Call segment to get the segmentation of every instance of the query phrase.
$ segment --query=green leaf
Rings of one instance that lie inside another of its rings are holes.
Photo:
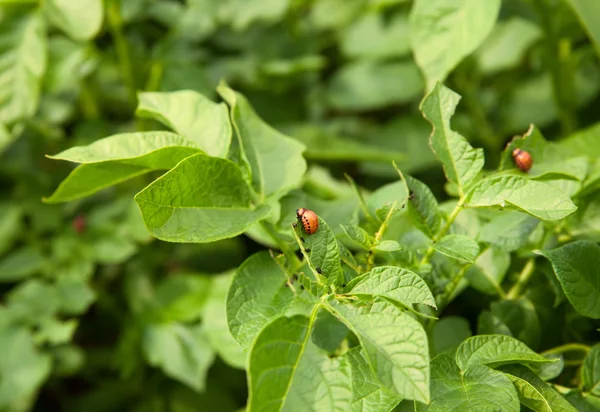
[[[436,412],[469,412],[492,411],[520,412],[518,396],[510,379],[502,373],[481,365],[474,365],[462,372],[451,355],[442,353],[433,359],[431,365],[431,379],[432,397],[429,406],[418,409],[419,411]]]
[[[574,212],[577,208],[569,198],[561,191],[546,183],[527,179],[523,177],[514,175],[503,175],[483,180],[473,187],[466,196],[466,207],[485,207],[498,206],[504,208],[510,208],[522,211],[543,220],[559,220]]]
[[[585,357],[582,372],[583,384],[585,389],[593,394],[593,395],[600,396],[600,344],[595,344]]]
[[[519,396],[519,402],[532,410],[538,412],[554,412],[548,402],[538,390],[526,380],[510,374],[507,375],[513,383]]]
[[[519,365],[506,365],[500,369],[512,379],[517,378],[522,382],[520,383],[527,382],[523,386],[528,388],[529,393],[533,393],[534,397],[537,397],[536,391],[550,407],[549,412],[575,412],[576,410],[573,406],[550,385],[539,378],[536,374],[526,367]],[[519,392],[519,395],[523,404],[534,410],[543,410],[541,409],[535,409],[527,403],[523,402],[523,394],[513,379],[513,381]]]
[[[435,354],[439,354],[446,351],[452,350],[459,346],[464,340],[472,336],[469,323],[465,318],[454,316],[449,316],[441,319],[435,323],[432,334],[432,344]]]
[[[156,237],[162,240],[177,242],[205,243],[236,236],[248,229],[251,225],[267,216],[269,211],[267,206],[252,207],[252,194],[238,166],[229,160],[210,157],[202,153],[187,158],[136,195],[135,199],[141,210],[147,228]]]
[[[169,93],[143,92],[138,94],[139,102],[136,112],[137,116],[155,119],[167,126],[196,145],[209,155],[217,157],[225,157],[228,152],[232,133],[227,106],[223,103],[215,103],[199,93],[189,90],[183,90]]]
[[[408,207],[409,215],[416,226],[420,230],[426,235],[431,238],[440,230],[442,220],[437,201],[429,187],[420,181],[405,174],[405,179],[411,198],[409,198]]]
[[[529,237],[534,230],[541,222],[537,219],[524,213],[507,211],[493,218],[480,229],[478,241],[489,243],[508,252],[515,251],[523,247],[528,243]]]
[[[46,318],[41,321],[37,330],[36,329],[35,338],[36,344],[41,345],[45,343],[48,343],[52,345],[59,345],[67,343],[71,341],[79,323],[77,319],[73,319],[65,321],[61,321],[52,317],[50,318]]]
[[[204,306],[208,298],[211,283],[208,277],[190,274],[178,274],[180,275],[165,278],[156,289],[152,302],[156,307],[158,322],[165,323],[177,321],[182,322],[190,322],[197,321],[204,308]]]
[[[497,72],[515,68],[522,62],[529,48],[542,37],[543,33],[541,29],[534,23],[522,17],[511,17],[496,24],[490,35],[476,52],[477,59],[482,72],[488,75],[494,74]]]
[[[7,410],[16,410],[17,405],[33,397],[38,389],[50,374],[52,367],[52,359],[46,354],[40,353],[36,348],[29,331],[24,327],[14,327],[2,328],[0,335],[0,352],[11,355],[0,357],[0,392],[0,408]]]
[[[352,392],[353,394],[351,412],[386,411],[392,410],[402,399],[398,396],[384,389],[373,374],[368,362],[359,347],[356,347],[349,350],[345,355],[349,360],[352,370]]]
[[[305,240],[305,248],[310,248],[309,258],[315,268],[327,279],[329,284],[341,284],[344,278],[337,239],[325,221],[319,217],[319,226],[316,232],[310,235],[306,234],[299,223],[296,229]]]
[[[83,279],[72,276],[60,276],[55,285],[60,304],[60,312],[67,315],[76,315],[85,313],[89,307],[94,301],[97,295]]]
[[[509,252],[494,246],[485,249],[477,258],[474,265],[467,269],[466,276],[471,286],[481,292],[491,295],[498,295],[502,296],[503,292],[501,286],[510,264],[510,256]]]
[[[536,353],[521,342],[511,337],[503,335],[481,335],[472,337],[468,339],[460,345],[456,353],[456,361],[459,367],[464,371],[476,365],[485,365],[493,367],[506,364],[516,363],[533,364],[547,363],[552,361]]]
[[[334,109],[350,111],[361,111],[377,109],[395,104],[410,102],[422,94],[423,90],[422,78],[417,67],[412,61],[404,62],[386,62],[363,60],[345,64],[332,78],[328,88],[328,96],[330,104]]]
[[[235,368],[244,369],[246,362],[246,354],[241,346],[233,337],[228,327],[226,305],[228,292],[231,286],[233,278],[230,274],[226,274],[212,277],[210,292],[208,298],[203,307],[202,313],[203,327],[205,335],[211,346],[224,361],[229,365]]]
[[[524,297],[513,300],[502,300],[491,303],[491,313],[511,330],[511,335],[532,348],[536,348],[540,345],[541,330],[540,323],[536,309],[530,300]]]
[[[458,185],[459,193],[463,194],[466,186],[470,184],[477,176],[483,167],[484,163],[484,154],[482,149],[474,149],[464,137],[451,129],[450,120],[454,113],[460,99],[459,95],[439,83],[425,98],[420,105],[424,117],[432,124],[433,131],[430,137],[430,145],[437,157],[441,162],[448,180]],[[495,0],[491,0],[490,3],[500,3]],[[472,2],[474,0],[465,0]]]
[[[596,319],[600,318],[600,246],[594,242],[582,240],[573,242],[552,250],[544,250],[535,252],[547,258],[550,262],[567,298],[577,312],[582,315]]]
[[[597,412],[600,408],[600,397],[598,397],[584,393],[577,389],[569,391],[565,397],[571,404],[571,405],[575,406],[576,410],[580,412]]]
[[[501,0],[489,0],[482,2],[478,0],[416,0],[412,8],[410,16],[410,40],[415,59],[427,79],[428,90],[432,89],[438,81],[443,82],[448,74],[456,67],[461,60],[473,52],[485,39],[494,27],[501,5]]]
[[[142,345],[143,353],[150,365],[160,368],[167,375],[200,392],[204,390],[206,385],[206,374],[214,359],[214,354],[207,341],[200,327],[190,327],[175,323],[169,324],[152,324],[147,326],[144,331]]]
[[[405,180],[398,181],[381,186],[377,190],[370,194],[366,200],[367,207],[371,214],[377,215],[377,210],[382,211],[385,207],[388,212],[390,207],[396,202],[396,209],[400,208],[405,204],[406,204],[409,197],[409,190],[405,181]]]
[[[369,250],[371,247],[374,240],[365,230],[358,226],[348,225],[341,225],[341,227],[344,232],[353,242],[357,244],[365,250]]]
[[[599,56],[600,54],[600,4],[593,0],[567,0],[567,3],[572,7],[586,32],[587,32]]]
[[[245,349],[249,348],[256,337],[267,323],[283,315],[291,305],[293,300],[293,294],[290,288],[286,286],[287,276],[267,251],[263,251],[250,256],[238,269],[235,274],[227,298],[227,317],[230,331],[235,340]]]
[[[190,156],[201,152],[195,144],[185,138],[169,132],[139,132],[114,135],[97,141],[87,146],[80,146],[71,148],[48,158],[80,163],[59,186],[49,198],[43,199],[48,203],[55,203],[69,201],[88,196],[102,189],[136,176],[155,170],[167,170],[173,168],[182,160]]]
[[[445,236],[433,245],[434,249],[440,253],[444,254],[444,255],[457,260],[468,263],[474,263],[479,253],[479,246],[477,242],[468,236],[462,235],[452,235],[454,234]]]
[[[47,262],[45,258],[38,249],[31,246],[26,246],[14,251],[4,258],[0,260],[0,282],[13,282],[21,280],[35,274],[45,267],[44,266]]]
[[[299,410],[308,411],[335,410],[348,410],[351,405],[352,396],[350,364],[346,358],[340,357],[331,359],[317,348],[310,340],[311,326],[309,318],[299,315],[289,318],[279,318],[268,325],[257,338],[251,350],[248,373],[249,391],[248,410]]]
[[[75,40],[82,41],[90,40],[97,35],[101,28],[103,19],[103,5],[101,0],[81,0],[74,2],[70,0],[46,0],[41,3],[44,11],[49,20],[69,36]]]
[[[403,247],[397,242],[392,240],[383,240],[378,243],[374,248],[374,250],[384,252],[392,252],[402,250]]]
[[[317,316],[312,333],[311,338],[312,341],[316,346],[325,350],[329,353],[334,353],[348,334],[348,328],[328,311],[320,311]]]
[[[386,388],[405,398],[425,403],[429,403],[429,354],[426,334],[419,322],[387,301],[376,299],[372,305],[357,307],[350,304],[343,304],[331,299],[326,308],[348,326],[358,338],[364,351],[365,356],[379,380],[383,383]]]
[[[355,21],[348,27],[344,31],[340,41],[341,50],[347,57],[363,59],[381,59],[404,56],[410,54],[409,31],[407,15],[399,13],[391,17],[388,22],[383,13],[372,12],[365,14]]]
[[[512,336],[512,333],[509,327],[503,323],[500,319],[488,311],[482,311],[478,318],[477,331],[478,335],[492,335],[499,334],[503,335]]]
[[[0,255],[10,248],[20,233],[21,231],[22,219],[23,211],[21,206],[12,202],[0,204]]]
[[[36,112],[39,100],[41,80],[46,68],[47,49],[45,39],[45,28],[43,19],[39,12],[24,13],[17,11],[10,13],[5,10],[6,14],[0,24],[0,59],[2,63],[2,69],[0,69],[0,83],[4,86],[0,93],[0,124],[9,125],[32,116]]]
[[[21,283],[10,291],[6,296],[7,305],[14,317],[22,322],[35,325],[44,319],[52,316],[58,312],[61,304],[56,288],[50,283],[36,279],[32,279]]]
[[[409,307],[416,303],[429,305],[436,308],[436,302],[428,286],[422,278],[409,270],[391,266],[381,266],[375,268],[369,272],[354,279],[347,285],[346,289],[350,294],[359,295],[365,295],[382,296],[397,301],[406,306]]]
[[[302,156],[305,147],[300,143],[280,133],[265,123],[256,113],[246,98],[223,83],[218,86],[217,91],[230,107],[230,115],[239,145],[249,164],[252,176],[252,186],[257,194],[263,199],[268,196],[279,198],[298,185],[307,168],[306,162]]]

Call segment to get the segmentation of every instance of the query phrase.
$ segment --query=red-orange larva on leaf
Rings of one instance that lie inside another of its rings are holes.
[[[313,211],[303,208],[299,208],[296,212],[297,217],[301,222],[304,230],[308,235],[315,233],[318,229],[319,223],[318,216]]]
[[[513,150],[512,155],[515,162],[519,169],[524,172],[528,172],[531,169],[533,162],[532,156],[527,152],[518,148]]]

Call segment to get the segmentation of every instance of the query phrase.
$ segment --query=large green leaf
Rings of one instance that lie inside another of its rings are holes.
[[[263,251],[255,254],[248,258],[236,271],[227,296],[227,317],[229,328],[233,337],[244,349],[248,349],[256,337],[269,322],[283,315],[291,305],[293,300],[293,294],[290,288],[286,286],[287,278],[282,269],[267,252]]]
[[[4,410],[18,410],[18,405],[32,397],[50,373],[52,368],[52,359],[46,354],[40,353],[34,345],[33,337],[25,327],[0,327],[0,351],[6,355],[0,357],[0,408]],[[6,315],[0,313],[0,317]]]
[[[405,179],[410,195],[408,206],[408,211],[411,218],[415,225],[426,235],[431,238],[440,230],[442,220],[437,201],[429,187],[422,182],[405,174]]]
[[[56,203],[70,201],[90,195],[102,189],[139,175],[155,170],[167,170],[173,168],[182,160],[201,151],[195,144],[183,137],[169,132],[139,132],[114,135],[99,140],[89,145],[70,148],[56,155],[48,156],[53,159],[64,160],[81,164],[73,170],[50,197],[43,199],[49,203]]]
[[[39,249],[31,246],[25,246],[14,251],[0,260],[0,282],[15,282],[33,275],[41,270],[47,262],[46,259]]]
[[[479,241],[490,243],[497,247],[510,252],[517,250],[525,246],[529,242],[529,237],[534,230],[541,222],[537,219],[524,213],[508,211],[501,214],[493,218],[480,229],[479,234]]]
[[[582,25],[588,34],[595,46],[596,51],[600,56],[600,3],[594,0],[567,0],[567,2],[574,10]]]
[[[459,346],[464,340],[472,336],[469,323],[464,317],[449,316],[441,319],[435,323],[432,333],[432,346],[435,354],[439,354],[446,351],[452,350]]]
[[[245,368],[246,356],[241,346],[233,337],[229,329],[227,315],[227,296],[232,283],[232,278],[231,274],[224,274],[211,278],[211,286],[208,298],[202,310],[203,328],[207,338],[211,345],[217,353],[228,365],[241,369]]]
[[[506,365],[500,369],[513,380],[518,392],[522,403],[531,409],[535,410],[544,410],[545,405],[549,405],[550,409],[545,409],[551,412],[574,412],[578,409],[575,408],[549,384],[545,382],[538,376],[528,368],[521,365]],[[541,408],[535,409],[535,405],[541,406]],[[530,400],[524,401],[526,396]]]
[[[305,241],[305,248],[311,249],[308,253],[310,261],[319,274],[321,274],[328,279],[328,284],[341,284],[344,278],[337,239],[332,231],[324,220],[319,217],[319,227],[317,231],[311,235],[307,235],[302,228],[302,225],[299,223],[296,229]]]
[[[149,364],[161,368],[165,374],[185,384],[198,391],[203,391],[206,384],[206,374],[214,359],[214,353],[210,347],[200,327],[190,327],[175,323],[168,324],[153,324],[146,327],[143,334],[143,352]]]
[[[411,46],[416,60],[427,80],[428,90],[432,89],[438,81],[443,82],[447,75],[457,66],[460,61],[474,51],[485,39],[491,31],[495,23],[500,9],[501,0],[416,0],[413,6],[410,17],[410,34]]]
[[[425,304],[436,308],[435,300],[425,281],[419,276],[409,270],[391,266],[381,266],[375,268],[369,272],[354,279],[346,286],[350,294],[381,296],[397,301],[410,308],[414,303]]]
[[[384,389],[373,374],[368,362],[359,347],[355,347],[348,351],[346,355],[350,362],[352,369],[352,390],[353,394],[351,412],[358,412],[385,411],[391,410],[394,406],[400,402],[401,398]]]
[[[475,365],[462,372],[451,355],[443,353],[433,359],[431,365],[431,388],[432,396],[430,406],[417,408],[418,412],[470,412],[493,411],[517,412],[520,410],[518,396],[510,379],[502,373],[481,365]]]
[[[536,348],[540,345],[541,330],[540,323],[536,309],[530,300],[525,297],[521,297],[517,299],[495,301],[491,305],[491,313],[499,320],[510,329],[511,335],[532,348]]]
[[[204,154],[198,154],[187,158],[136,195],[135,199],[141,210],[146,226],[151,233],[159,239],[176,242],[204,243],[232,237],[241,234],[256,222],[266,217],[270,211],[267,206],[252,207],[252,193],[243,177],[239,167],[229,160],[211,157]]]
[[[281,411],[301,411],[346,410],[350,409],[352,398],[351,367],[349,361],[344,357],[330,358],[313,344],[310,339],[312,325],[307,317],[298,315],[290,318],[280,318],[271,323],[261,332],[253,346],[250,355],[248,375],[249,389],[248,411],[276,410]]]
[[[585,389],[593,394],[593,395],[600,396],[600,344],[595,344],[585,358],[582,371],[583,383]]]
[[[429,383],[429,355],[427,338],[422,326],[412,317],[385,300],[376,299],[372,305],[359,307],[330,300],[326,308],[348,326],[358,338],[364,351],[365,356],[379,380],[390,390],[407,399],[428,403],[430,398]]]
[[[501,285],[510,264],[510,256],[509,252],[493,246],[485,249],[477,258],[474,265],[467,269],[466,276],[471,286],[481,292],[492,295],[501,294]]]
[[[600,318],[600,246],[594,242],[582,240],[573,242],[552,250],[544,250],[537,252],[549,260],[567,298],[578,313],[596,319]]]
[[[74,40],[83,41],[89,40],[96,36],[101,28],[103,19],[103,5],[101,0],[80,0],[76,1],[68,0],[46,0],[41,3],[45,12],[49,19],[54,24]]]
[[[463,194],[466,186],[475,179],[483,167],[484,163],[484,154],[482,149],[474,149],[463,136],[451,129],[450,120],[454,113],[460,99],[459,95],[441,84],[437,84],[421,103],[421,110],[424,116],[432,125],[433,131],[430,137],[430,145],[438,158],[443,165],[445,174],[448,180],[458,185],[459,193]]]
[[[423,90],[422,80],[417,67],[411,62],[385,62],[360,60],[342,67],[334,76],[329,84],[328,95],[331,106],[336,109],[353,111],[372,110],[395,104],[410,102],[422,94]]]
[[[45,25],[38,11],[29,13],[16,12],[6,14],[0,23],[0,60],[2,64],[0,70],[0,82],[3,86],[0,90],[0,124],[8,125],[31,116],[36,112],[39,99],[41,80],[46,68],[47,48],[45,38]]]
[[[232,130],[229,120],[227,106],[222,103],[218,104],[213,102],[199,93],[189,90],[183,90],[169,93],[144,92],[138,94],[139,102],[136,112],[137,115],[154,119],[166,125],[182,136],[193,142],[206,153],[212,156],[223,157],[227,155],[231,139]]]
[[[481,335],[471,337],[461,344],[457,350],[456,355],[456,362],[461,370],[465,371],[476,365],[497,366],[514,363],[532,364],[532,365],[551,362],[552,361],[536,353],[521,342],[511,337],[503,335]]]
[[[574,212],[577,208],[568,196],[553,186],[544,182],[530,180],[520,176],[507,174],[486,179],[481,181],[470,190],[466,198],[466,207],[487,207],[496,206],[504,208],[510,208],[522,211],[543,220],[559,220]]]
[[[218,92],[230,107],[230,115],[238,141],[239,147],[249,164],[252,177],[252,186],[257,194],[263,199],[268,196],[279,198],[298,185],[306,170],[306,162],[302,156],[305,147],[300,143],[282,134],[265,123],[256,113],[246,98],[222,83],[218,88]]]
[[[452,234],[445,236],[433,245],[434,249],[440,253],[462,262],[470,263],[474,263],[479,253],[479,244],[469,236]]]

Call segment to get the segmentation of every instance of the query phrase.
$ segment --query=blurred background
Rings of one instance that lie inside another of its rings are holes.
[[[244,236],[205,245],[169,244],[149,237],[132,196],[158,175],[145,176],[104,191],[85,200],[59,205],[42,204],[42,197],[50,195],[73,166],[43,157],[120,132],[159,129],[158,123],[134,117],[138,91],[196,90],[217,101],[215,87],[221,78],[247,96],[263,120],[304,143],[310,167],[301,193],[334,204],[353,194],[343,177],[345,172],[369,190],[398,179],[391,162],[429,184],[440,201],[447,198],[442,170],[426,143],[431,129],[417,108],[425,92],[423,77],[412,56],[409,27],[410,0],[91,0],[0,1],[0,355],[0,411],[233,411],[244,408],[247,394],[243,357],[234,349],[212,344],[227,334],[224,301],[233,268],[263,246]],[[487,169],[495,167],[506,143],[534,122],[549,140],[563,137],[598,120],[600,80],[599,57],[567,0],[504,0],[497,24],[483,44],[455,68],[445,83],[463,97],[452,126],[485,152]]]

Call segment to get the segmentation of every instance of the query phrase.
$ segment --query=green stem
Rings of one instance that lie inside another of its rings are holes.
[[[344,174],[344,175],[350,184],[357,196],[359,200],[359,204],[364,213],[366,218],[372,223],[376,222],[376,220],[371,214],[367,206],[363,196],[358,187],[350,175],[346,174]]]
[[[396,210],[397,200],[392,205],[380,227],[375,236],[374,246],[371,246],[367,262],[367,272],[371,270],[373,266],[374,262],[374,258],[375,254],[374,247],[379,244],[383,236],[389,225],[389,221],[391,220],[391,217]]]
[[[541,24],[545,32],[545,38],[546,53],[552,76],[553,92],[557,105],[559,118],[563,135],[570,134],[576,127],[575,103],[573,99],[574,93],[574,73],[569,60],[571,46],[568,40],[559,40],[556,25],[552,18],[556,11],[544,0],[535,0],[534,3],[537,8],[540,18]]]
[[[301,265],[301,263],[294,251],[286,242],[281,239],[275,230],[272,224],[261,220],[260,224],[262,228],[263,228],[286,257],[288,261],[289,266],[291,267],[294,273]]]
[[[534,272],[535,266],[535,258],[533,257],[528,259],[521,272],[517,281],[509,291],[506,295],[506,298],[510,300],[517,299],[520,295],[525,285],[527,284]]]
[[[305,248],[304,249],[304,244],[300,238],[296,230],[296,226],[295,228],[293,223],[292,226],[292,232],[299,246],[301,251],[316,279],[319,286],[324,286],[326,283],[326,279],[322,274],[317,271],[310,258]]]
[[[446,286],[444,291],[442,295],[441,294],[437,303],[438,309],[440,311],[447,305],[459,284],[464,277],[467,269],[470,265],[465,265],[457,272]]]
[[[457,203],[455,207],[449,216],[446,222],[440,229],[432,238],[432,244],[428,248],[420,263],[420,267],[421,266],[428,263],[435,250],[432,246],[443,237],[448,231],[454,222],[464,205],[466,199],[462,196]]]
[[[82,79],[80,83],[80,92],[79,99],[81,103],[81,109],[85,118],[90,119],[94,119],[99,118],[100,112],[96,100],[86,79]]]
[[[590,346],[584,344],[574,343],[570,343],[566,344],[552,348],[543,352],[542,351],[542,355],[555,354],[561,354],[565,352],[578,351],[585,352],[586,354],[591,350]]]
[[[130,103],[135,106],[137,97],[132,65],[128,46],[122,30],[122,20],[120,12],[120,4],[118,0],[107,0],[107,11],[106,16],[111,33],[113,37],[118,58],[124,82],[128,90]]]
[[[475,136],[487,150],[491,154],[498,153],[499,142],[497,137],[484,109],[477,95],[478,86],[479,82],[474,81],[471,79],[467,79],[464,70],[457,72],[454,78],[456,84],[462,92],[462,96],[466,106],[470,113],[475,123],[476,132]]]

